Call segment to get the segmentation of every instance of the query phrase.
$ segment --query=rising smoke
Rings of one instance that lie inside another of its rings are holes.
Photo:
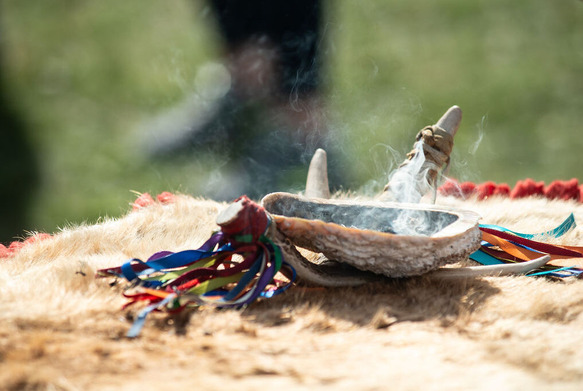
[[[389,175],[389,186],[382,199],[400,203],[418,204],[426,194],[432,194],[433,203],[435,202],[436,188],[437,184],[429,181],[430,176],[428,172],[433,171],[440,172],[441,167],[439,167],[433,162],[425,158],[424,147],[424,141],[421,139],[415,143],[414,148],[415,153],[413,157],[405,162]],[[406,235],[421,235],[435,231],[435,226],[436,222],[439,226],[448,224],[452,221],[445,223],[435,220],[440,218],[420,210],[403,208],[392,223],[392,226],[395,232]]]

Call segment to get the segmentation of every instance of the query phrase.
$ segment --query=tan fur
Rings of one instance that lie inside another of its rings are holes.
[[[121,287],[93,278],[96,269],[116,265],[131,257],[145,258],[159,250],[179,250],[198,247],[216,227],[213,220],[224,204],[180,195],[175,204],[150,206],[119,219],[107,219],[98,224],[67,228],[53,238],[27,246],[13,258],[0,260],[0,389],[139,390],[188,387],[202,389],[379,389],[493,389],[514,390],[583,389],[583,281],[571,279],[562,281],[525,277],[498,277],[439,282],[425,277],[403,280],[390,280],[357,288],[330,289],[294,287],[284,295],[258,302],[241,311],[199,308],[175,317],[155,313],[149,318],[139,340],[128,340],[124,336],[137,309],[122,311]],[[583,225],[583,207],[578,203],[532,199],[517,201],[495,198],[481,202],[441,198],[439,203],[474,210],[483,215],[483,222],[499,224],[519,231],[532,232],[553,228],[573,211],[578,222]],[[583,246],[583,229],[579,227],[556,242]]]

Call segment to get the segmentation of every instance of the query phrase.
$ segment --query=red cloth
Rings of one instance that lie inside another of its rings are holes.
[[[245,235],[252,235],[254,242],[265,232],[269,224],[269,218],[264,208],[251,200],[246,196],[242,196],[234,202],[241,202],[243,207],[234,220],[227,224],[221,225],[221,230],[226,235],[234,236]]]
[[[142,193],[134,202],[132,205],[132,210],[134,211],[154,204],[155,202],[151,195],[148,193]]]
[[[567,181],[555,180],[545,187],[544,182],[536,182],[532,179],[528,178],[517,182],[513,189],[506,183],[497,184],[491,181],[478,184],[471,182],[466,182],[460,183],[453,179],[448,179],[442,186],[438,188],[438,192],[444,196],[452,196],[460,198],[466,198],[475,194],[478,200],[483,200],[491,196],[504,196],[512,199],[523,198],[533,196],[543,196],[549,199],[572,200],[583,202],[583,185],[580,185],[576,178]]]
[[[176,198],[176,196],[172,193],[166,191],[157,195],[156,199],[161,203],[164,204],[170,204],[175,202]]]
[[[518,198],[522,198],[531,196],[536,195],[544,195],[544,182],[536,182],[529,178],[522,181],[518,181],[515,186],[512,190],[510,194],[510,199]]]
[[[574,178],[568,181],[562,181],[558,180],[554,181],[545,189],[544,193],[546,197],[550,199],[573,200],[580,201],[581,199],[579,185],[577,179]]]
[[[497,188],[497,186],[494,182],[490,181],[477,185],[476,189],[477,193],[477,198],[480,200],[486,199],[494,194]]]
[[[44,240],[52,237],[52,235],[45,233],[38,233],[22,241],[14,241],[7,247],[1,244],[0,245],[0,258],[7,258],[13,256],[25,246],[34,242]]]

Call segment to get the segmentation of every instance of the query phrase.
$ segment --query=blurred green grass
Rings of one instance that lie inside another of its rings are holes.
[[[547,181],[581,176],[583,93],[583,2],[574,0],[547,1],[537,0],[491,1],[443,0],[427,2],[401,0],[356,2],[339,0],[327,2],[324,49],[330,121],[363,189],[377,189],[384,183],[388,170],[407,152],[417,129],[434,122],[450,106],[457,103],[464,111],[463,123],[457,137],[450,174],[460,180],[509,182],[529,177]],[[59,226],[123,214],[135,197],[129,190],[157,193],[166,190],[200,194],[204,185],[214,179],[216,162],[211,156],[177,163],[149,162],[141,149],[150,134],[142,131],[160,115],[181,102],[194,90],[197,71],[203,64],[219,59],[212,17],[204,1],[170,0],[35,1],[5,0],[0,5],[5,77],[12,99],[26,123],[41,164],[42,180],[29,214],[30,230],[54,232]]]

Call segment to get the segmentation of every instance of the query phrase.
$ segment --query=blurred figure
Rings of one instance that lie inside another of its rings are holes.
[[[36,157],[28,140],[25,125],[11,101],[4,81],[5,73],[1,71],[4,69],[2,45],[2,37],[0,36],[0,165],[0,243],[6,244],[15,238],[24,235],[24,229],[29,229],[27,218],[27,212],[32,195],[36,189],[38,178],[38,168]]]
[[[318,126],[320,75],[320,60],[318,56],[318,48],[321,43],[322,4],[318,1],[302,0],[293,1],[269,0],[251,0],[247,1],[227,0],[212,0],[211,4],[217,17],[217,21],[226,47],[225,56],[232,80],[232,97],[243,101],[272,99],[269,103],[280,110],[285,119],[298,124],[303,132],[308,132],[308,127],[316,131]]]
[[[211,149],[218,153],[228,153],[230,157],[230,168],[233,173],[221,191],[209,195],[216,198],[228,199],[244,194],[257,198],[271,191],[303,187],[307,165],[316,148],[323,147],[328,151],[329,159],[334,160],[334,154],[327,138],[327,130],[321,94],[321,63],[318,52],[322,42],[322,5],[320,1],[308,0],[285,1],[281,0],[210,0],[224,47],[223,57],[231,82],[230,89],[216,104],[212,115],[186,132],[182,138],[158,149],[159,154],[175,156],[178,151],[191,153],[198,148]],[[331,185],[337,184],[337,177],[331,172]]]

